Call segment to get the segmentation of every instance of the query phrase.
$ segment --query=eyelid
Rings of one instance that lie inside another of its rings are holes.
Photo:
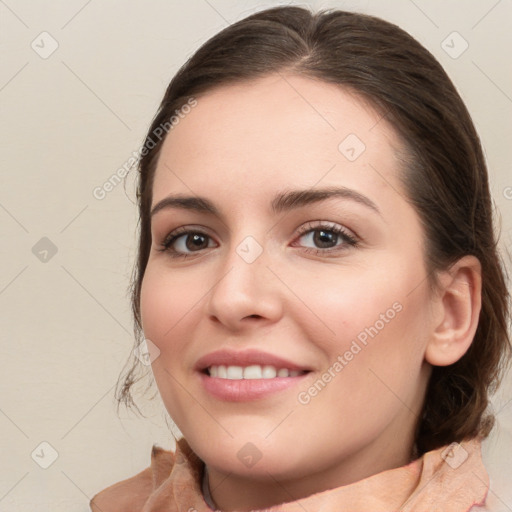
[[[316,229],[326,228],[340,231],[356,239],[359,239],[358,235],[352,230],[348,228],[341,224],[331,221],[320,220],[309,221],[302,225],[298,229],[299,235],[303,234]]]

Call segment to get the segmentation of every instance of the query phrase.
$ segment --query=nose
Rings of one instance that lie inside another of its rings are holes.
[[[282,316],[283,306],[283,288],[276,274],[267,267],[272,267],[272,260],[264,249],[253,261],[251,255],[243,252],[243,246],[230,248],[229,253],[219,266],[220,270],[209,295],[207,305],[209,318],[214,322],[219,323],[233,331],[238,331],[255,324],[261,325],[276,322]],[[249,251],[254,251],[256,247],[252,246]]]

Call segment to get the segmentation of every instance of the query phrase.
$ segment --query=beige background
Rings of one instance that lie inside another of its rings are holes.
[[[220,29],[250,13],[281,2],[218,0],[163,1],[114,1],[84,0],[41,2],[2,0],[0,4],[0,109],[1,113],[0,266],[1,397],[0,402],[0,511],[87,511],[89,499],[103,487],[138,473],[149,464],[151,444],[174,448],[159,397],[142,409],[150,417],[144,420],[121,410],[121,420],[116,414],[113,394],[115,382],[132,348],[131,319],[127,288],[135,252],[135,218],[133,180],[116,187],[101,200],[92,195],[136,152],[171,77],[197,47]],[[502,219],[502,248],[511,247],[512,221],[512,176],[510,169],[512,150],[512,69],[510,65],[512,4],[503,0],[445,1],[398,0],[390,1],[287,2],[315,7],[338,7],[378,15],[403,27],[435,54],[455,82],[473,117],[485,148],[491,174],[491,188]],[[512,393],[505,391],[494,399],[499,425],[484,449],[492,479],[491,496],[497,510],[512,510],[512,496],[504,488],[511,485]],[[59,457],[45,470],[39,465],[51,462],[52,449],[39,443],[49,443]],[[452,48],[452,57],[441,46],[445,39]],[[458,58],[454,58],[466,40],[469,46]]]

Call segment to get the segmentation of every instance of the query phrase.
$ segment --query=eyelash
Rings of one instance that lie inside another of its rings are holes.
[[[359,243],[358,239],[350,234],[345,229],[340,226],[335,225],[323,224],[313,226],[311,222],[299,228],[297,239],[310,232],[321,231],[333,233],[341,237],[342,242],[341,246],[337,246],[325,249],[319,248],[304,248],[304,252],[308,253],[312,253],[316,255],[324,255],[347,250],[347,245],[350,247],[357,247]],[[168,252],[172,258],[180,258],[185,259],[201,252],[201,250],[190,253],[181,253],[171,248],[174,242],[185,235],[198,234],[210,238],[209,235],[200,230],[196,230],[185,227],[180,227],[168,235],[162,243],[162,247],[158,250],[161,252]]]

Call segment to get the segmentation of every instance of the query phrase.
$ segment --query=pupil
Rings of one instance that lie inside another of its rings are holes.
[[[337,234],[336,234],[332,232],[321,230],[320,230],[315,233],[318,233],[318,236],[315,234],[314,238],[315,244],[320,245],[321,247],[325,247],[322,244],[336,243],[337,239]]]
[[[205,244],[204,243],[205,237],[201,234],[196,234],[198,233],[191,235],[192,241],[191,245],[187,243],[187,247],[188,249],[201,248],[201,245]],[[187,238],[190,240],[190,237]]]

